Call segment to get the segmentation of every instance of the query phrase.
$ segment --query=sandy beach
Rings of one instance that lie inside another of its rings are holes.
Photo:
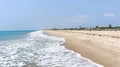
[[[65,47],[75,51],[76,52],[80,53],[82,56],[92,60],[92,61],[102,65],[105,67],[120,67],[120,31],[85,31],[69,30],[56,30],[58,31],[50,30],[46,30],[43,32],[47,32],[49,35],[53,35],[59,37],[65,38],[65,42],[66,41],[64,45],[67,46]]]

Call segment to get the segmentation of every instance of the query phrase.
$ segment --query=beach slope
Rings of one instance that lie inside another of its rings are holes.
[[[69,30],[47,30],[43,31],[46,32],[50,35],[52,35],[60,37],[65,38],[65,42],[66,41],[64,45],[67,46],[65,47],[75,51],[76,52],[80,53],[82,56],[92,60],[93,61],[102,65],[106,67],[120,67],[120,37],[119,39],[120,32],[118,31],[85,31]]]

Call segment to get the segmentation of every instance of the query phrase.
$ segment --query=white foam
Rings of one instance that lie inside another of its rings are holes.
[[[104,66],[95,63],[90,60],[83,57],[79,54],[74,52],[74,51],[66,49],[64,46],[60,46],[61,43],[62,45],[65,41],[64,42],[64,38],[60,38],[52,36],[43,35],[42,31],[36,31],[38,32],[33,32],[29,34],[28,35],[27,37],[22,39],[9,41],[1,41],[0,44],[1,45],[0,48],[0,67],[11,67],[9,66],[16,67],[14,66],[19,67],[26,65],[31,65],[31,64],[35,66],[48,67],[102,67]]]

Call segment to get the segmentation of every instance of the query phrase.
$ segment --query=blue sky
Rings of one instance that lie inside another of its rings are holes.
[[[93,26],[93,27],[97,25],[102,26],[108,26],[106,25],[111,24],[115,26],[116,26],[120,25],[120,4],[120,0],[0,0],[0,30],[18,30],[35,29],[40,29],[51,28],[55,27],[58,28],[70,27],[87,26]]]

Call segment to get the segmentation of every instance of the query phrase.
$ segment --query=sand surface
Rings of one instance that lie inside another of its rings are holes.
[[[45,32],[49,33],[48,34],[60,37],[65,38],[66,42],[65,43],[66,48],[72,49],[73,50],[79,53],[83,56],[90,59],[95,62],[99,64],[104,65],[106,67],[120,67],[120,31],[84,31],[68,30],[59,30],[55,31],[51,30],[46,30]]]

